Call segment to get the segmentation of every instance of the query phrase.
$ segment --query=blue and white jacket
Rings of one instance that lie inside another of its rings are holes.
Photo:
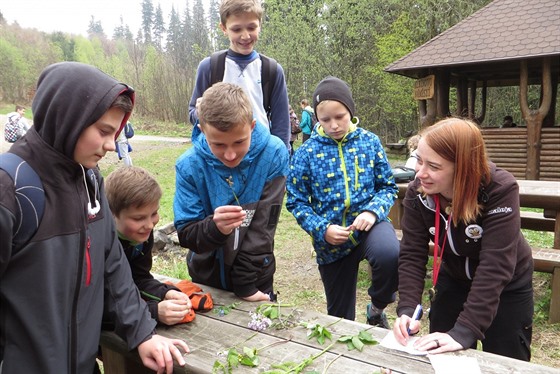
[[[274,85],[270,101],[271,110],[270,117],[270,124],[263,103],[263,96],[261,84],[261,70],[262,62],[257,52],[253,51],[248,55],[238,54],[229,49],[226,56],[224,75],[222,81],[238,85],[244,89],[251,100],[254,117],[259,123],[269,129],[271,133],[281,139],[288,148],[291,135],[287,89],[283,69],[278,62]],[[195,87],[189,105],[189,118],[193,125],[198,124],[198,115],[196,109],[196,102],[210,85],[211,75],[210,57],[206,57],[199,64],[197,71]],[[193,136],[200,131],[195,125],[193,129]]]
[[[181,246],[190,249],[187,260],[190,275],[194,281],[234,292],[241,297],[253,295],[258,289],[257,285],[272,279],[275,269],[275,262],[273,250],[274,236],[283,201],[288,163],[288,151],[280,139],[271,135],[265,127],[257,124],[252,133],[250,149],[240,164],[234,168],[227,167],[212,154],[203,133],[199,132],[193,138],[193,147],[186,151],[176,162],[176,189],[174,203],[175,226],[177,230]],[[222,234],[217,228],[213,220],[213,212],[217,207],[240,204],[247,213],[247,217],[241,227],[229,235]]]
[[[320,265],[332,263],[349,254],[360,243],[360,231],[353,232],[347,242],[339,246],[334,246],[326,242],[324,236],[329,225],[334,224],[348,227],[361,212],[369,211],[377,215],[377,222],[388,220],[387,216],[397,196],[398,189],[394,180],[391,168],[379,139],[376,135],[353,124],[346,135],[339,142],[325,134],[322,126],[318,125],[310,137],[295,153],[291,160],[287,183],[288,196],[286,206],[296,219],[299,224],[312,238],[314,248],[317,254],[317,261]]]

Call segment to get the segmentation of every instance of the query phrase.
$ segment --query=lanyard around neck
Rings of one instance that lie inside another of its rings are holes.
[[[450,223],[452,218],[450,213],[448,220],[448,224],[447,222],[443,243],[440,251],[439,245],[440,223],[440,217],[441,207],[440,202],[439,195],[434,195],[434,199],[436,203],[435,222],[434,252],[433,269],[432,279],[433,283],[433,288],[435,288],[437,282],[442,261],[443,254],[449,228]]]

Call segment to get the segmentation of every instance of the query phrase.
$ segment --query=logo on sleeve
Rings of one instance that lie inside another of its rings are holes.
[[[488,215],[491,215],[501,213],[505,213],[507,214],[512,212],[513,211],[511,207],[498,207],[494,209],[493,209],[488,212]]]
[[[482,236],[483,230],[481,226],[474,224],[467,226],[465,230],[465,233],[469,238],[474,239],[480,239]]]

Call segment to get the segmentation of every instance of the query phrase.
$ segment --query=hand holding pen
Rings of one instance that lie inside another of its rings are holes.
[[[421,304],[418,304],[415,309],[414,313],[413,314],[411,323],[414,321],[418,321],[422,318],[423,312],[423,310]],[[415,335],[419,332],[417,330],[415,333],[411,333],[410,326],[410,324],[408,328],[407,326],[407,332],[409,336]]]

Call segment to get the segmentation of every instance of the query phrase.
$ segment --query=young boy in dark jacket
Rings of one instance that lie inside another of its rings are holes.
[[[185,152],[176,162],[176,190],[174,204],[175,224],[181,246],[188,248],[187,264],[192,281],[235,292],[238,296],[250,301],[269,300],[273,292],[273,276],[275,271],[274,236],[283,200],[289,154],[283,143],[263,126],[254,120],[249,99],[240,86],[222,82],[214,85],[204,93],[200,107],[200,132],[193,137],[193,147]]]
[[[130,265],[134,281],[148,306],[152,317],[157,321],[167,325],[173,325],[181,322],[191,308],[191,303],[189,297],[174,286],[163,283],[154,278],[150,272],[152,267],[152,250],[154,242],[153,228],[159,221],[159,203],[162,195],[162,191],[158,183],[146,170],[139,167],[132,166],[128,167],[120,167],[106,177],[106,195],[115,220],[120,242]]]
[[[44,189],[45,205],[43,217],[34,236],[24,245],[14,244],[19,222],[15,218],[19,216],[13,181],[7,173],[0,171],[0,332],[0,365],[2,374],[23,373],[92,373],[95,367],[103,314],[107,315],[116,326],[116,333],[128,343],[129,349],[137,348],[144,365],[154,370],[172,372],[174,359],[183,366],[184,360],[178,347],[189,350],[185,342],[155,335],[155,324],[133,281],[127,261],[122,250],[104,192],[103,182],[96,165],[106,153],[115,151],[115,139],[124,126],[133,108],[134,93],[131,88],[91,66],[74,62],[62,62],[47,67],[41,74],[32,106],[34,124],[27,134],[10,148],[9,152],[18,155],[33,168],[40,178]]]

